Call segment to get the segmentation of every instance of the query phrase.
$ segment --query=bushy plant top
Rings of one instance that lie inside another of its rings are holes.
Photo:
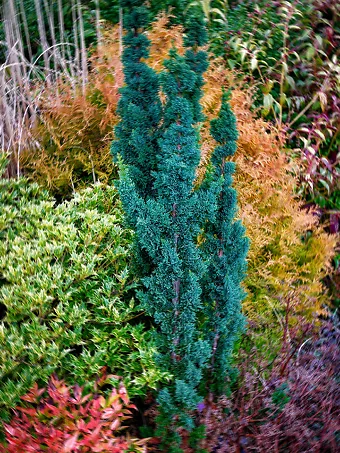
[[[74,94],[67,84],[59,84],[59,98],[53,96],[53,91],[45,90],[38,101],[40,114],[39,119],[31,131],[32,143],[40,143],[36,149],[31,143],[25,143],[22,150],[21,163],[25,177],[45,187],[57,198],[63,200],[71,197],[73,190],[83,188],[98,181],[107,183],[115,170],[110,157],[109,145],[112,139],[112,128],[117,120],[116,113],[116,106],[118,98],[118,87],[113,86],[111,67],[106,68],[110,71],[110,77],[104,69],[99,73],[96,67],[97,61],[93,55],[92,63],[94,67],[87,90],[86,96],[79,94]],[[111,61],[117,62],[117,58]]]
[[[123,376],[131,394],[144,394],[147,387],[155,388],[162,375],[155,366],[153,360],[155,350],[150,331],[146,332],[143,324],[139,322],[141,311],[132,298],[132,290],[136,288],[136,279],[130,271],[132,232],[122,227],[122,213],[115,188],[97,185],[73,196],[71,201],[56,206],[54,201],[36,185],[28,183],[24,180],[1,180],[0,201],[2,208],[0,219],[0,301],[1,305],[0,340],[0,405],[2,417],[36,381],[45,383],[53,371],[57,370],[59,375],[82,384],[92,380],[103,366],[107,365],[109,370]]]
[[[142,197],[149,193],[153,182],[153,173],[156,167],[156,157],[158,149],[157,141],[159,137],[158,128],[161,118],[161,103],[158,95],[159,89],[159,76],[152,68],[145,63],[145,59],[149,56],[149,50],[150,42],[145,33],[145,29],[148,23],[149,12],[142,1],[123,0],[121,4],[124,17],[125,34],[123,40],[124,48],[122,56],[122,60],[124,67],[124,86],[120,89],[121,97],[117,106],[117,112],[123,120],[115,128],[115,135],[117,140],[113,141],[111,150],[115,160],[119,154],[129,166],[131,175]]]

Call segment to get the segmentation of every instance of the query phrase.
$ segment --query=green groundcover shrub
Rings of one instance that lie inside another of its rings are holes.
[[[36,185],[22,180],[0,180],[0,305],[0,419],[7,419],[8,409],[16,405],[19,399],[36,381],[45,383],[54,371],[71,383],[83,384],[92,381],[103,366],[107,366],[110,372],[123,377],[130,395],[143,395],[147,388],[155,388],[158,381],[167,377],[156,368],[153,359],[155,351],[151,330],[147,330],[141,321],[143,313],[132,298],[132,291],[138,283],[129,270],[132,232],[122,227],[122,213],[116,190],[99,184],[75,195],[73,199],[56,207],[53,199]]]

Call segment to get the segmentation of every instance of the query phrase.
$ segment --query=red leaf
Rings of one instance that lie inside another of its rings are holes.
[[[76,434],[69,438],[64,444],[64,451],[65,453],[70,452],[74,449],[77,443],[78,437],[78,433],[76,433]]]

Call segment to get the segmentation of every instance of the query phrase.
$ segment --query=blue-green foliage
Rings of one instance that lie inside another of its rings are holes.
[[[206,70],[208,66],[208,55],[206,51],[199,48],[207,44],[208,37],[202,14],[196,13],[189,16],[185,29],[184,44],[187,49],[185,53],[185,59],[190,68],[196,74],[195,87],[188,99],[191,103],[193,112],[193,119],[195,123],[203,120],[202,109],[200,104],[200,100],[202,96],[202,87],[204,83],[203,74]]]
[[[118,140],[113,142],[112,151],[114,157],[121,155],[125,163],[129,165],[130,174],[140,195],[144,196],[149,193],[152,186],[152,172],[156,167],[156,160],[158,132],[158,127],[161,116],[161,103],[158,95],[159,87],[158,76],[154,70],[141,60],[148,57],[150,42],[143,32],[149,20],[148,10],[143,5],[143,0],[122,0],[121,5],[124,12],[124,26],[126,33],[123,40],[124,48],[123,57],[125,85],[121,90],[121,96],[117,111],[122,120],[115,128],[115,134]]]
[[[203,296],[205,311],[205,337],[210,343],[212,353],[208,379],[211,390],[223,391],[227,368],[235,340],[243,328],[244,322],[241,312],[241,302],[244,297],[244,292],[241,286],[241,282],[245,275],[248,246],[248,240],[245,236],[245,230],[240,221],[235,221],[236,209],[236,191],[231,187],[233,174],[235,170],[235,163],[226,161],[227,157],[235,153],[237,136],[236,121],[228,102],[228,95],[224,93],[218,118],[211,121],[211,134],[218,144],[211,159],[212,169],[216,179],[220,178],[222,182],[221,190],[217,199],[217,211],[214,221],[208,221],[205,227],[202,250],[208,265],[207,272],[202,280]]]
[[[152,315],[159,328],[159,340],[160,360],[165,369],[171,369],[176,378],[173,388],[163,389],[159,396],[162,414],[168,421],[162,424],[165,430],[173,431],[173,420],[178,416],[175,424],[189,429],[193,429],[193,421],[186,413],[195,407],[201,398],[197,391],[205,364],[209,356],[209,345],[200,336],[198,325],[198,312],[202,309],[200,281],[205,271],[205,266],[196,244],[196,238],[199,233],[206,215],[202,214],[209,203],[202,203],[202,195],[193,191],[195,173],[200,157],[197,133],[193,126],[193,118],[191,105],[186,96],[195,90],[196,77],[183,58],[173,50],[165,63],[166,71],[161,75],[162,87],[167,99],[164,111],[163,135],[159,142],[160,151],[157,162],[157,170],[154,174],[153,197],[141,198],[128,172],[122,171],[119,192],[130,223],[135,230],[139,248],[144,250],[152,263],[152,269],[149,275],[143,279],[145,289],[139,296],[148,313]]]
[[[148,115],[138,115],[138,129],[131,119],[130,111],[150,108],[155,90],[148,103],[134,95],[135,85],[139,88],[140,79],[129,79],[133,55],[125,54],[124,71],[128,74],[125,92],[125,105],[121,104],[122,121],[117,136],[119,140],[112,146],[117,154],[119,149],[125,163],[120,166],[119,191],[129,226],[136,232],[136,259],[141,265],[141,278],[144,289],[139,292],[139,298],[147,314],[152,316],[157,326],[157,341],[160,365],[174,376],[173,384],[161,390],[158,397],[159,404],[158,435],[164,440],[163,447],[171,453],[180,452],[181,437],[178,429],[195,430],[193,411],[206,395],[204,379],[213,387],[219,379],[223,381],[233,343],[243,324],[240,308],[243,292],[239,284],[243,276],[247,242],[242,225],[234,220],[236,209],[236,193],[231,187],[233,164],[224,160],[235,152],[237,134],[235,121],[225,96],[218,120],[212,121],[212,135],[219,144],[213,154],[210,171],[200,188],[195,188],[196,170],[200,160],[199,137],[195,124],[202,119],[200,101],[203,83],[203,73],[207,66],[207,54],[199,48],[207,42],[203,22],[197,15],[187,22],[185,41],[188,50],[182,57],[173,48],[164,64],[165,70],[159,76],[160,85],[166,100],[162,111],[158,110],[158,120],[151,123]],[[147,137],[149,146],[137,148],[133,137],[137,129],[139,138]],[[125,21],[129,24],[136,12],[133,8]],[[148,176],[148,185],[142,182]],[[150,72],[152,82],[154,73]]]

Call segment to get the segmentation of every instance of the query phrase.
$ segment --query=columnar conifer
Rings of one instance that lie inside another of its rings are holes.
[[[244,324],[243,317],[241,313],[241,302],[245,296],[241,284],[245,275],[246,265],[246,256],[248,249],[248,240],[245,236],[245,230],[240,221],[234,221],[237,209],[236,202],[236,191],[231,187],[235,164],[226,160],[235,153],[237,136],[236,120],[230,108],[228,100],[228,94],[224,93],[218,118],[211,121],[211,134],[218,144],[214,151],[211,161],[214,179],[221,178],[221,189],[217,196],[217,208],[215,220],[206,222],[202,250],[208,264],[207,271],[202,281],[203,295],[206,316],[205,337],[210,342],[211,352],[209,382],[210,390],[214,389],[219,392],[223,392],[227,368],[235,340],[241,331]]]
[[[189,100],[191,102],[193,111],[193,119],[195,123],[203,120],[202,109],[200,104],[200,100],[202,96],[202,87],[204,83],[203,74],[206,70],[208,66],[208,53],[200,48],[207,43],[208,36],[204,21],[203,15],[200,11],[196,11],[188,17],[185,29],[184,45],[187,49],[185,53],[185,59],[190,68],[195,72],[196,76],[195,88],[190,95]]]
[[[154,175],[153,196],[143,200],[138,194],[130,176],[124,170],[121,175],[120,192],[124,207],[136,230],[136,237],[140,248],[146,251],[153,264],[151,274],[142,280],[146,290],[139,296],[148,313],[153,316],[160,329],[159,344],[162,364],[174,374],[175,382],[172,389],[163,389],[159,396],[164,430],[161,437],[166,437],[168,442],[177,444],[181,441],[173,425],[193,429],[193,422],[188,413],[197,405],[201,398],[197,392],[205,362],[209,356],[209,345],[200,336],[197,317],[201,308],[201,289],[200,282],[205,270],[205,266],[196,245],[196,239],[202,225],[196,220],[202,218],[201,213],[200,199],[193,189],[195,173],[200,157],[196,130],[193,126],[193,117],[191,104],[186,97],[194,91],[196,80],[195,74],[186,63],[185,59],[172,50],[169,58],[165,63],[166,70],[162,75],[162,87],[167,99],[164,110],[163,135],[159,141],[160,151],[157,169]]]
[[[209,383],[216,383],[225,371],[234,339],[242,324],[240,305],[243,296],[240,284],[244,271],[244,259],[247,248],[243,227],[233,220],[236,207],[236,195],[231,186],[234,165],[225,159],[234,153],[237,135],[235,120],[224,96],[219,118],[211,123],[211,132],[218,144],[212,158],[211,170],[201,187],[195,190],[195,174],[200,158],[198,134],[194,124],[203,119],[199,102],[202,93],[203,73],[207,66],[207,54],[199,49],[206,41],[203,23],[197,15],[188,21],[185,42],[187,49],[183,58],[175,49],[170,50],[169,59],[164,62],[165,70],[158,78],[141,60],[147,53],[147,41],[139,34],[145,23],[141,19],[141,2],[124,0],[123,4],[134,8],[124,16],[129,31],[125,39],[124,68],[126,83],[120,104],[121,124],[116,130],[118,140],[113,146],[114,155],[121,154],[125,165],[121,165],[119,191],[129,224],[135,231],[137,259],[144,266],[141,273],[144,289],[138,295],[148,315],[152,316],[158,328],[158,344],[160,364],[174,375],[173,385],[160,391],[158,398],[160,405],[159,434],[165,441],[164,448],[173,453],[181,451],[179,428],[192,430],[195,425],[192,416],[193,410],[204,397],[202,382],[209,368]],[[158,79],[166,100],[162,110],[157,99]],[[147,82],[147,76],[151,77],[150,88]],[[147,99],[142,98],[145,91]]]
[[[159,82],[157,73],[142,60],[148,57],[150,43],[144,32],[149,20],[147,8],[143,4],[144,0],[120,0],[123,11],[125,34],[123,40],[124,48],[122,60],[124,65],[124,72],[125,84],[121,91],[121,96],[117,111],[122,120],[115,128],[115,134],[118,140],[114,141],[112,147],[112,152],[115,159],[119,154],[129,166],[131,176],[135,182],[138,193],[144,196],[150,192],[152,184],[152,173],[156,167],[156,161],[158,133],[158,127],[161,116],[161,103],[158,95],[159,89]]]

